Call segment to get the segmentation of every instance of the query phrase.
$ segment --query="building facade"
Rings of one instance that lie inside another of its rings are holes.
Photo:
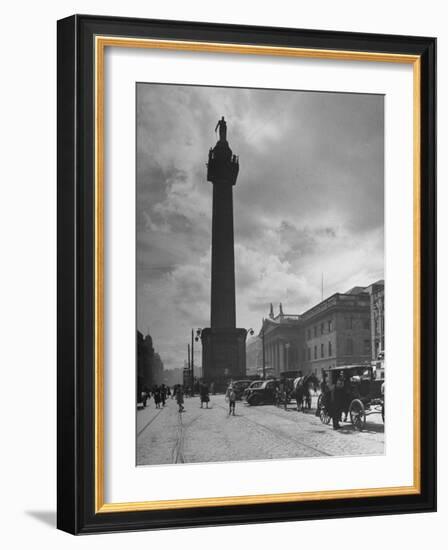
[[[304,334],[304,346],[302,350],[302,367],[303,373],[313,373],[320,376],[323,370],[340,365],[369,363],[371,359],[371,353],[370,298],[369,294],[357,288],[344,294],[337,293],[313,307],[302,315],[302,330]]]
[[[163,371],[164,369],[163,362],[159,354],[154,350],[152,337],[148,334],[145,336],[139,331],[137,331],[137,397],[141,391],[149,389],[155,384],[159,384],[163,382]]]
[[[376,360],[384,357],[385,351],[385,325],[384,312],[385,300],[384,281],[378,281],[367,288],[370,295],[371,306],[371,330],[372,352],[372,360]]]
[[[255,336],[247,340],[246,345],[246,376],[256,376],[262,369],[263,362],[262,355],[262,340],[259,336]]]
[[[355,287],[345,293],[337,293],[333,295],[301,314],[285,314],[280,303],[279,312],[276,316],[271,303],[269,317],[263,320],[262,327],[259,334],[264,348],[265,366],[266,375],[278,377],[287,372],[296,372],[303,375],[313,373],[321,377],[323,370],[340,365],[357,364],[369,364],[373,359],[377,359],[379,351],[384,354],[384,281],[379,281],[367,287]]]
[[[262,341],[262,351],[264,347],[265,365],[266,374],[279,377],[281,373],[289,371],[297,371],[301,369],[300,351],[303,346],[303,333],[301,330],[301,322],[300,315],[294,314],[284,314],[282,304],[279,305],[279,311],[278,315],[274,316],[273,307],[271,303],[269,317],[263,320],[262,328],[259,335]]]

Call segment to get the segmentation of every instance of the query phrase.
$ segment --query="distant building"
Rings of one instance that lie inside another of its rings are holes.
[[[153,383],[155,384],[159,384],[163,383],[164,375],[164,366],[160,356],[158,353],[154,353],[153,357],[152,368],[152,373]]]
[[[143,389],[149,389],[155,384],[159,384],[163,382],[163,362],[161,359],[159,354],[154,350],[152,337],[148,334],[145,336],[139,331],[137,331],[137,398]]]
[[[183,368],[173,368],[175,369],[164,370],[164,383],[169,386],[173,386],[176,384],[182,384],[183,378]]]
[[[274,374],[278,378],[282,372],[294,370],[299,370],[301,367],[300,352],[303,346],[303,332],[301,328],[300,314],[284,314],[282,304],[279,305],[279,314],[274,317],[273,306],[271,303],[269,318],[263,320],[262,328],[259,335],[262,341],[264,340],[265,360],[265,370]]]
[[[138,394],[145,389],[149,389],[153,383],[151,366],[152,364],[154,354],[154,350],[151,336],[149,335],[144,336],[140,331],[137,331],[137,390]]]
[[[282,305],[279,306],[279,313],[275,315],[271,304],[269,317],[263,320],[259,336],[264,343],[266,373],[278,377],[287,372],[303,374],[312,373],[321,375],[323,369],[348,364],[366,364],[377,358],[379,352],[384,352],[384,281],[379,281],[367,287],[355,287],[345,293],[337,293],[333,295],[301,314],[284,314]]]
[[[261,368],[262,371],[262,340],[259,336],[255,336],[246,341],[246,376],[253,376],[257,375]]]

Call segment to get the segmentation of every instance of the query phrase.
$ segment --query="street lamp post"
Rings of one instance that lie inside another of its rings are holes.
[[[190,376],[191,368],[191,362],[190,353],[191,353],[190,349],[190,345],[188,342],[187,347],[187,367],[186,372],[187,370],[187,376],[185,376],[185,368],[184,371],[183,383],[185,386],[184,390],[185,389],[186,389]]]
[[[200,339],[202,334],[202,328],[197,328],[196,330],[196,334],[194,338],[195,341],[198,342],[199,342]],[[204,378],[204,372],[202,369],[202,378]],[[193,341],[193,329],[192,331],[192,343]],[[203,365],[202,366],[203,368]]]
[[[265,380],[266,376],[266,366],[265,347],[265,334],[264,319],[262,319],[262,327],[261,331],[262,339],[262,358],[263,380]]]
[[[194,396],[194,332],[192,328],[191,333],[191,368],[190,372],[191,384],[191,395]]]

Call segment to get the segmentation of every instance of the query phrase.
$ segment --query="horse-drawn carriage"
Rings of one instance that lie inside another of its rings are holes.
[[[342,416],[345,412],[345,421],[350,415],[350,420],[355,430],[361,430],[365,427],[366,419],[371,414],[381,414],[384,423],[384,380],[376,375],[376,367],[369,365],[346,365],[326,369],[321,394],[318,400],[317,413],[323,423],[328,424],[335,414]],[[335,398],[335,390],[338,391],[339,398]]]

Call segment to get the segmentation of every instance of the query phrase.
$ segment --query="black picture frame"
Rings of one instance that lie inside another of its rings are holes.
[[[58,385],[57,414],[58,418],[57,525],[59,529],[75,534],[136,530],[286,521],[436,511],[436,170],[436,38],[263,27],[77,15],[58,21],[58,87],[57,91],[58,137]],[[421,306],[420,325],[421,343],[420,474],[420,494],[345,498],[339,499],[151,510],[119,511],[97,513],[95,509],[95,346],[94,337],[95,323],[94,238],[95,224],[94,63],[93,46],[96,35],[287,47],[420,56],[421,84],[420,88],[421,110],[420,205],[421,227]]]

